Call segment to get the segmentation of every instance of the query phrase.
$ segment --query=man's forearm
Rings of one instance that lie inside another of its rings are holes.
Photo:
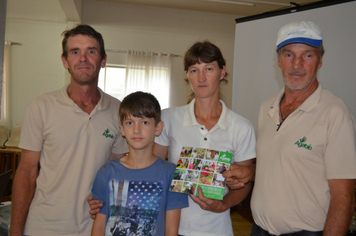
[[[23,235],[24,226],[26,221],[27,213],[33,197],[35,188],[35,179],[29,177],[27,173],[20,169],[17,170],[12,192],[12,203],[11,216],[10,235],[13,236]]]
[[[240,203],[247,197],[251,190],[252,185],[251,183],[247,183],[243,188],[236,190],[229,190],[228,194],[225,195],[223,199],[224,206],[226,207],[226,210]]]
[[[354,209],[354,184],[355,184],[354,180],[329,180],[329,184],[331,191],[331,195],[330,204],[324,229],[324,236],[344,236],[348,229]]]
[[[346,233],[350,224],[353,211],[352,208],[353,203],[350,200],[346,205],[345,202],[341,202],[330,204],[330,207],[328,212],[327,219],[324,229],[324,236],[344,236]]]

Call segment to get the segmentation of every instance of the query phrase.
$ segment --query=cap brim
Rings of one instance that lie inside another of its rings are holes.
[[[300,38],[293,38],[286,40],[282,42],[278,45],[276,50],[278,51],[280,48],[288,44],[295,43],[301,43],[306,44],[313,47],[319,47],[321,45],[322,41],[322,40],[306,38],[302,38],[302,37]]]

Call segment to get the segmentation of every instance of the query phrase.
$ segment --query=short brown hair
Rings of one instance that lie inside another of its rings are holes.
[[[190,66],[194,65],[198,63],[199,64],[202,62],[206,63],[210,63],[216,61],[220,69],[224,69],[222,68],[227,65],[226,64],[225,60],[222,54],[220,49],[215,45],[208,41],[205,41],[201,42],[197,42],[190,47],[186,53],[184,57],[184,70],[187,72]],[[227,71],[224,78],[220,80],[220,84],[222,82],[226,84],[228,83],[227,79],[226,78],[228,74],[227,75]],[[189,96],[188,100],[188,104],[194,97],[194,92]],[[189,83],[188,78],[185,78],[185,82]],[[221,97],[221,94],[219,94],[219,97]]]
[[[62,35],[64,37],[62,41],[62,55],[65,59],[68,56],[67,47],[68,38],[72,36],[81,35],[85,35],[93,38],[96,39],[99,45],[100,54],[103,60],[105,58],[106,54],[104,45],[104,41],[102,35],[89,25],[79,24],[81,25],[78,25],[74,28],[63,32]]]
[[[208,41],[204,41],[202,42],[197,42],[189,48],[184,57],[184,71],[188,71],[189,67],[198,63],[202,62],[206,63],[210,63],[214,61],[217,61],[219,68],[222,69],[226,65],[225,60],[220,50],[217,46],[213,44]]]
[[[122,124],[124,119],[131,115],[131,116],[138,117],[143,118],[141,117],[154,118],[156,126],[161,120],[161,109],[160,105],[158,101],[152,94],[139,91],[130,94],[126,96],[123,100],[120,105],[119,111],[119,115],[121,124]]]

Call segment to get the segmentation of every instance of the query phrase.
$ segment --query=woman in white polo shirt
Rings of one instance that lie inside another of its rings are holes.
[[[184,59],[184,67],[186,74],[186,80],[191,86],[193,92],[188,105],[175,108],[169,108],[162,111],[162,118],[164,125],[161,135],[155,139],[154,154],[173,163],[177,163],[182,147],[190,147],[210,149],[232,153],[235,164],[246,165],[252,164],[252,159],[256,157],[255,150],[255,137],[253,127],[249,121],[226,107],[225,103],[220,100],[220,83],[227,82],[226,78],[227,74],[225,66],[225,61],[219,48],[208,41],[195,43],[186,53]],[[189,207],[182,209],[179,234],[188,236],[201,235],[233,235],[230,213],[230,208],[243,200],[248,194],[251,188],[251,184],[246,184],[243,189],[226,191],[222,201],[205,198],[199,189],[199,196],[190,195]]]

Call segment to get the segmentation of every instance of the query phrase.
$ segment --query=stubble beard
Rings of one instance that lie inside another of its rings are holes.
[[[298,70],[294,70],[296,71],[288,71],[286,77],[283,77],[284,82],[286,87],[293,91],[302,90],[308,87],[315,81],[316,77],[316,76],[310,80],[308,80],[303,84],[299,86],[293,86],[288,80],[287,76],[295,74],[301,75],[305,77],[307,74],[306,72],[302,72]],[[299,79],[293,79],[293,81],[297,81]]]
[[[99,83],[98,82],[99,73],[95,75],[91,76],[87,75],[78,75],[74,73],[69,69],[68,70],[69,72],[73,81],[79,85],[84,86],[91,85]]]

